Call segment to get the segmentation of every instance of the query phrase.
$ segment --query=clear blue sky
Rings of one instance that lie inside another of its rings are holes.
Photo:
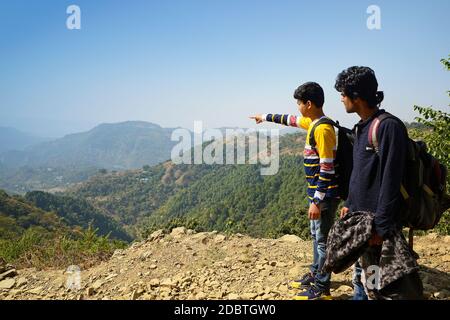
[[[415,114],[411,107],[415,104],[430,105],[448,110],[448,97],[445,91],[450,89],[450,72],[446,72],[439,61],[450,53],[450,0],[418,1],[346,1],[184,0],[180,1],[56,0],[0,0],[0,126],[9,126],[46,136],[56,136],[89,129],[99,123],[132,120],[150,121],[166,127],[182,126],[192,128],[194,120],[204,120],[206,127],[235,126],[254,126],[247,116],[259,112],[297,113],[292,93],[304,81],[317,81],[324,87],[326,95],[325,113],[349,125],[357,121],[357,116],[346,114],[333,87],[336,76],[341,70],[352,65],[368,65],[376,71],[380,87],[385,93],[385,107],[405,120],[411,121]],[[81,7],[82,30],[67,30],[66,25],[66,7],[75,3]],[[366,28],[367,6],[375,4],[381,8],[381,30],[370,30]]]

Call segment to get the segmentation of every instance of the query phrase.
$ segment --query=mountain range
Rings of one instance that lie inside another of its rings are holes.
[[[169,158],[171,149],[175,143],[170,139],[173,128],[163,128],[156,124],[139,121],[128,121],[114,124],[101,124],[86,132],[70,134],[58,139],[33,145],[23,150],[7,151],[0,156],[0,162],[5,167],[11,168],[24,167],[76,167],[80,168],[87,167],[92,167],[121,170],[140,167],[144,165],[152,165]]]
[[[50,140],[47,138],[39,137],[29,133],[26,133],[11,127],[0,127],[0,153],[11,151],[21,151],[27,148],[45,141]]]

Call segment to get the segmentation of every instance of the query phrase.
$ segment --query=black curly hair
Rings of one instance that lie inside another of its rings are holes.
[[[311,101],[317,108],[322,108],[324,103],[324,92],[322,88],[318,83],[314,82],[306,82],[297,88],[294,93],[294,98],[301,101],[305,104],[308,100]]]
[[[357,66],[352,66],[340,73],[337,77],[335,85],[335,89],[352,99],[360,98],[368,103],[369,107],[373,108],[379,105],[385,97],[382,91],[377,91],[378,87],[378,83],[373,70],[369,67]]]

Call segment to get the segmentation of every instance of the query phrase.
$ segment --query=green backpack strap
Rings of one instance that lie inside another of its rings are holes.
[[[310,133],[309,140],[309,144],[311,147],[311,148],[315,149],[316,143],[314,138],[314,134],[317,127],[322,124],[328,124],[332,125],[336,127],[339,127],[339,123],[335,122],[329,118],[325,117],[324,118],[320,118],[313,126]]]

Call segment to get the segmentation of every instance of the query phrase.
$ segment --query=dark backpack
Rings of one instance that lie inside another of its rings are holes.
[[[349,185],[351,173],[353,166],[353,146],[354,138],[353,131],[347,128],[339,126],[339,123],[325,117],[318,120],[311,129],[309,140],[309,145],[314,149],[316,145],[314,138],[315,129],[322,124],[328,124],[332,125],[338,129],[337,147],[334,165],[335,165],[335,174],[338,185],[338,191],[340,199],[346,200],[348,196]]]
[[[447,168],[428,152],[426,144],[422,141],[414,141],[408,137],[408,144],[405,168],[405,171],[400,191],[404,201],[404,207],[400,215],[400,221],[402,225],[409,228],[409,238],[410,244],[412,247],[413,230],[429,230],[435,227],[442,215],[450,206],[450,202],[449,198],[446,194],[446,186]],[[402,121],[394,116],[386,112],[382,114],[373,120],[369,129],[368,138],[369,145],[378,154],[378,129],[381,122],[386,119],[390,118],[395,119],[402,124],[405,130],[407,131],[406,127]]]

